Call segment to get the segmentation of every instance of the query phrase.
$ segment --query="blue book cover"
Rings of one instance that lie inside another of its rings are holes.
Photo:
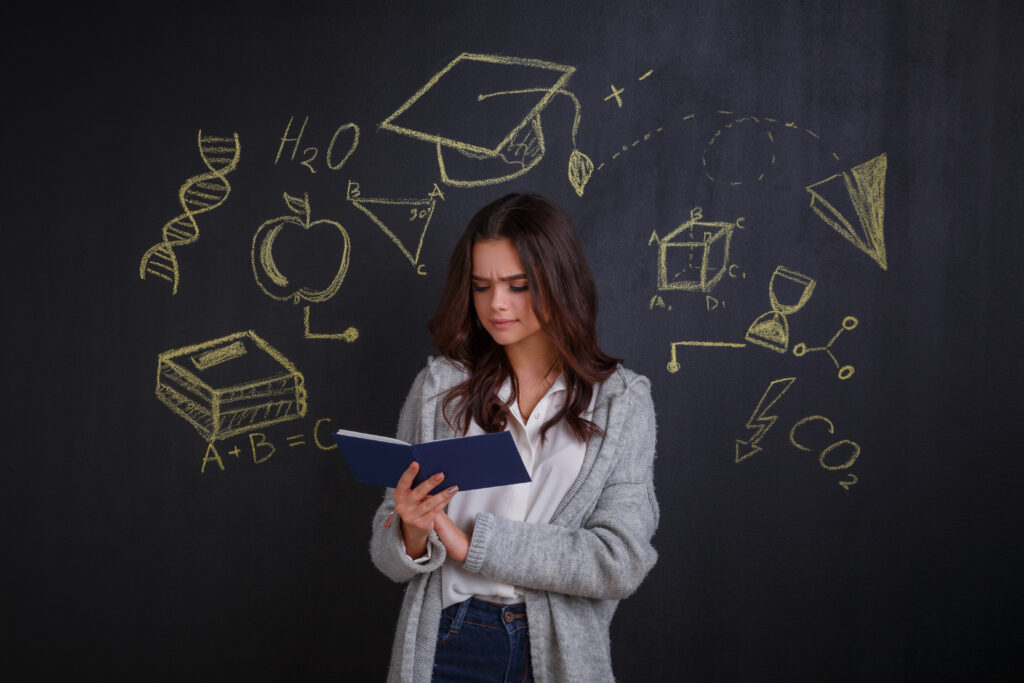
[[[393,488],[414,459],[421,465],[413,486],[439,472],[443,472],[446,478],[433,492],[438,492],[455,485],[461,490],[468,490],[522,483],[531,481],[510,433],[506,431],[473,436],[451,438],[413,445],[393,438],[339,429],[333,436],[345,460],[357,481]]]

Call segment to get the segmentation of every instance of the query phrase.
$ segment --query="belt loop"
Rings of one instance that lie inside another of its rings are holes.
[[[467,599],[460,603],[456,614],[451,625],[450,630],[457,633],[461,628],[471,599]]]

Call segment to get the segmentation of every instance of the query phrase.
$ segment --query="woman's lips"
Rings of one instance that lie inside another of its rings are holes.
[[[514,319],[491,319],[491,323],[495,328],[502,329],[512,326],[517,321]]]

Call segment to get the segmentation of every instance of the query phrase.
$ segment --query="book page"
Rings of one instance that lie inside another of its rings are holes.
[[[336,433],[343,436],[358,438],[369,440],[396,444],[400,445],[411,446],[407,443],[396,438],[384,436],[341,429],[338,429]]]

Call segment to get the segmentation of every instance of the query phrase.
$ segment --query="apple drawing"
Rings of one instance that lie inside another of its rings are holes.
[[[341,286],[348,269],[350,254],[350,241],[347,231],[340,223],[325,219],[312,221],[308,193],[300,199],[284,192],[284,200],[291,214],[273,218],[261,224],[254,235],[251,256],[253,271],[257,283],[264,293],[276,300],[291,300],[297,304],[304,300],[313,303],[325,301],[331,298]],[[337,270],[329,284],[321,290],[296,285],[288,276],[282,273],[273,255],[274,243],[283,231],[296,229],[306,231],[317,229],[338,230],[342,236],[344,244]]]

